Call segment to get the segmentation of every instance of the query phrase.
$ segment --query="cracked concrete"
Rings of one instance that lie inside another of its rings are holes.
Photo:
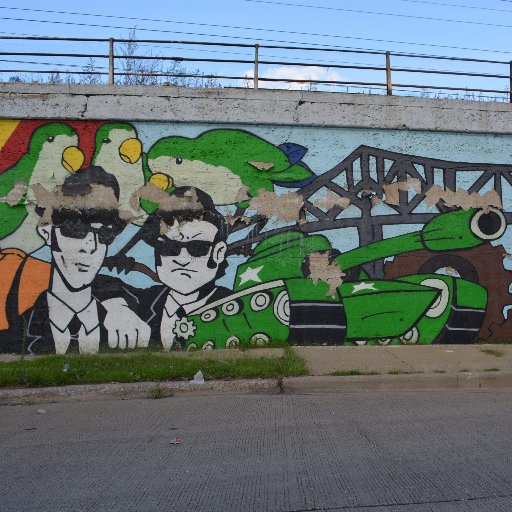
[[[480,133],[485,132],[511,134],[510,118],[512,105],[504,103],[490,103],[453,100],[433,100],[421,98],[321,92],[238,89],[192,90],[188,88],[171,87],[79,85],[12,84],[0,84],[0,105],[3,117],[34,119],[44,118],[109,120],[127,118],[136,121],[146,120],[171,122],[204,123],[208,122],[306,126],[431,130]]]
[[[397,390],[366,393],[319,393],[314,395],[258,394],[203,396],[174,396],[162,399],[91,401],[1,407],[0,501],[2,510],[32,512],[77,511],[86,512],[147,512],[159,510],[206,512],[338,512],[350,510],[356,512],[509,512],[512,508],[512,487],[510,481],[510,426],[512,419],[509,390],[499,392],[441,391],[412,393]]]

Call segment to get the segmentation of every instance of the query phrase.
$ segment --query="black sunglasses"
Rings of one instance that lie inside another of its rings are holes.
[[[72,221],[70,220],[66,220],[58,226],[62,235],[66,237],[78,239],[84,239],[89,233],[93,233],[98,236],[98,240],[101,244],[110,245],[114,241],[118,234],[122,231],[122,227],[119,222],[116,222],[111,225],[102,225],[99,227],[93,227],[90,223],[79,220]]]
[[[100,243],[108,245],[112,243],[115,239],[123,230],[126,226],[126,222],[119,217],[116,212],[109,210],[86,209],[78,211],[64,208],[65,209],[57,209],[52,212],[52,222],[54,226],[60,228],[61,235],[71,238],[82,239],[86,237],[88,233],[93,233],[97,236]],[[95,227],[91,224],[99,224],[101,227]]]
[[[195,257],[203,257],[208,254],[213,244],[213,242],[198,240],[193,240],[186,242],[182,242],[165,238],[167,240],[157,240],[156,249],[161,256],[178,256],[183,248],[186,249],[190,256]]]

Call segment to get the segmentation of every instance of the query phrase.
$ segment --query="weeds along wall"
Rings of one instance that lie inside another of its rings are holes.
[[[0,352],[49,353],[83,352],[140,347],[187,350],[260,346],[280,342],[295,344],[395,344],[468,343],[503,340],[512,337],[512,323],[507,314],[512,302],[512,229],[512,110],[511,105],[313,92],[87,86],[54,86],[5,84],[0,87]]]

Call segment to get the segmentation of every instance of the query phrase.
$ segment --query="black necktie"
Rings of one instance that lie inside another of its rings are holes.
[[[68,325],[68,329],[70,334],[70,342],[66,353],[79,353],[79,348],[78,335],[81,328],[82,324],[77,315],[75,314]]]
[[[174,349],[180,350],[184,349],[185,345],[185,340],[177,334],[173,347]],[[177,321],[176,319],[175,326],[178,321],[187,316],[187,314],[185,310],[182,306],[178,306],[180,307],[176,310],[175,314],[177,317]]]

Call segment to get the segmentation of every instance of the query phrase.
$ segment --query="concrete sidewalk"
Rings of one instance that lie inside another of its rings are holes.
[[[201,385],[192,385],[186,381],[120,383],[68,386],[53,388],[0,389],[0,404],[31,403],[70,400],[80,400],[122,398],[126,399],[150,397],[157,386],[165,396],[181,395],[262,393],[268,394],[289,393],[347,392],[389,390],[436,390],[451,389],[482,390],[512,388],[512,345],[432,345],[339,347],[325,346],[293,347],[305,361],[310,371],[309,377],[286,377],[282,379],[263,379],[220,381],[209,381]],[[281,357],[284,349],[258,349],[244,352],[228,350],[195,353],[192,357],[199,358],[213,357],[222,359],[247,355],[254,357]],[[0,361],[6,361],[13,358],[2,356]]]
[[[304,358],[310,371],[311,377],[283,379],[283,387],[286,393],[342,392],[392,390],[427,390],[460,389],[482,390],[512,388],[512,344],[483,345],[412,345],[390,346],[316,347],[296,347],[296,351]]]
[[[488,372],[512,372],[512,345],[502,344],[484,344],[480,345],[410,345],[388,346],[364,346],[344,347],[322,346],[294,347],[300,356],[304,358],[312,375],[327,375],[335,372],[356,370],[363,373],[394,374],[433,373],[438,374]]]

